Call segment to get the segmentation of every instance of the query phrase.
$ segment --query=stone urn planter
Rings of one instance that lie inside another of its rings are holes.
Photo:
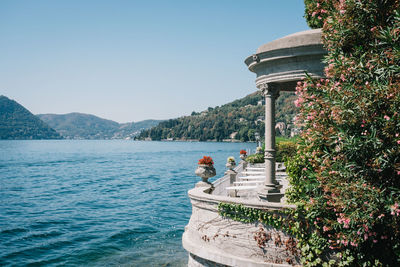
[[[215,176],[216,175],[216,171],[213,165],[201,164],[199,164],[195,172],[196,175],[200,177],[201,177],[203,182],[208,183],[208,179]]]
[[[226,165],[225,165],[228,170],[232,170],[236,167],[236,163],[234,157],[228,157]]]
[[[247,157],[247,152],[245,150],[241,150],[240,153],[240,157],[244,162]]]
[[[236,167],[236,163],[234,162],[227,162],[225,166],[226,166],[227,169],[232,170]]]
[[[195,170],[195,174],[200,177],[202,178],[202,183],[209,184],[208,179],[215,176],[216,175],[216,171],[213,165],[214,163],[211,157],[204,156],[203,158],[199,160],[197,169]]]

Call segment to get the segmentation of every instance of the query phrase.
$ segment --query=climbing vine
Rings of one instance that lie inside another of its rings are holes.
[[[233,220],[245,223],[261,223],[283,231],[292,236],[287,240],[285,242],[286,250],[290,252],[294,256],[298,256],[298,253],[300,253],[302,264],[310,266],[334,266],[335,261],[330,259],[331,255],[323,253],[326,246],[326,240],[320,237],[318,228],[310,227],[310,226],[305,218],[306,215],[301,213],[302,209],[295,209],[265,210],[247,207],[241,204],[219,203],[218,209],[219,213],[222,217],[229,218]],[[272,238],[262,231],[261,231],[256,234],[255,239],[259,247],[263,247],[266,241]],[[342,257],[342,255],[338,253],[337,257]]]
[[[251,223],[260,222],[266,225],[271,226],[275,228],[281,229],[291,234],[296,230],[294,226],[297,222],[291,218],[291,212],[289,209],[285,209],[275,212],[267,210],[263,210],[252,208],[247,207],[240,204],[219,203],[218,209],[221,216],[245,223]]]

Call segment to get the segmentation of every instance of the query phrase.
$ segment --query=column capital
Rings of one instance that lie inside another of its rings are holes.
[[[279,89],[278,85],[277,85],[273,83],[260,83],[262,84],[258,84],[257,87],[262,93],[265,97],[273,97],[277,98],[279,95]]]
[[[274,149],[266,149],[264,153],[264,158],[267,159],[275,159],[276,155],[276,150]]]

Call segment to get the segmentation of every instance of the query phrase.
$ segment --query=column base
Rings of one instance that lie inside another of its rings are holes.
[[[284,194],[280,192],[279,188],[282,187],[279,185],[263,185],[257,192],[259,199],[263,201],[271,202],[275,202],[279,203],[284,195]]]

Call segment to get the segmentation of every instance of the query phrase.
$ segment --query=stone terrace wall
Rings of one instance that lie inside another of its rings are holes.
[[[285,243],[289,236],[281,231],[258,223],[248,224],[221,217],[218,213],[218,205],[220,202],[241,204],[253,208],[273,210],[278,210],[284,207],[293,207],[276,203],[268,203],[255,200],[245,200],[238,198],[234,198],[208,194],[210,187],[198,187],[189,191],[189,195],[192,205],[192,215],[183,235],[183,246],[190,253],[189,258],[188,266],[193,267],[198,266],[288,266],[299,265],[299,259],[293,256],[286,248]],[[255,237],[260,234],[260,230],[265,232],[268,237],[264,245],[261,249],[257,244]]]

